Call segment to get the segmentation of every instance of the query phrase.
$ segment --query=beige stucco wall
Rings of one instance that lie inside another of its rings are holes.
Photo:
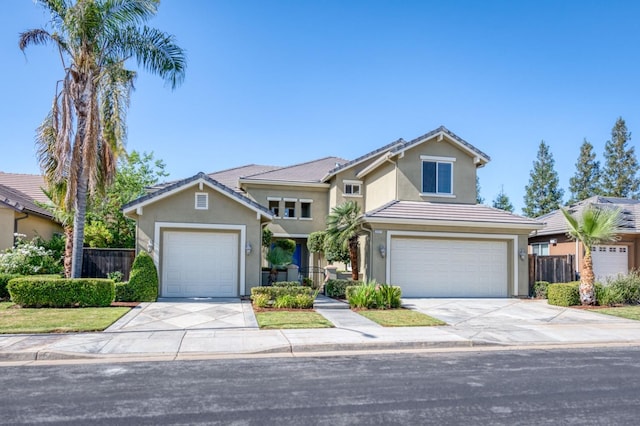
[[[453,238],[449,234],[454,233],[485,234],[483,239],[492,240],[492,235],[496,235],[495,240],[507,241],[508,291],[508,296],[528,296],[528,262],[525,255],[524,261],[517,255],[517,293],[514,293],[514,256],[521,248],[526,253],[528,241],[528,232],[524,230],[485,228],[443,227],[375,224],[371,224],[371,239],[365,251],[367,258],[362,262],[366,267],[364,275],[366,279],[374,279],[379,282],[386,282],[386,257],[382,258],[379,248],[382,244],[387,250],[387,236],[389,231],[398,231],[435,232],[444,234],[438,238]],[[463,234],[454,238],[464,238]],[[507,234],[508,238],[500,237]],[[514,243],[516,247],[514,252]]]
[[[448,203],[476,204],[476,168],[472,156],[445,140],[438,142],[434,139],[421,144],[405,152],[403,157],[397,159],[398,169],[398,199],[409,201],[426,201]],[[453,165],[453,197],[437,197],[421,196],[422,184],[422,164],[421,155],[444,157],[452,157],[456,159]]]
[[[0,251],[4,250],[13,246],[14,222],[14,210],[12,209],[0,207]]]
[[[180,224],[246,225],[246,240],[253,248],[249,255],[245,255],[245,247],[239,247],[240,256],[245,256],[245,294],[249,294],[252,287],[260,285],[261,269],[261,220],[257,218],[257,213],[248,207],[217,191],[206,186],[201,190],[193,186],[143,207],[142,215],[131,214],[137,221],[137,251],[147,250],[149,240],[153,240],[157,250],[154,255],[160,279],[162,280],[162,251],[161,247],[162,235],[155,236],[155,222],[167,222],[176,223],[175,227],[170,226],[163,228],[162,232],[170,230],[184,230]],[[209,210],[195,210],[195,192],[209,194]],[[203,232],[217,230],[213,229],[202,229]],[[230,230],[226,232],[240,232],[236,230]],[[160,289],[162,289],[162,282],[160,282]]]
[[[46,240],[50,240],[55,233],[63,233],[61,226],[49,219],[32,214],[21,213],[9,208],[0,207],[0,251],[8,248],[13,247],[15,219],[18,218],[18,226],[17,233],[26,235],[25,239],[30,240],[37,236],[39,236]]]
[[[275,218],[268,226],[273,233],[280,236],[286,235],[299,236],[305,236],[311,233],[325,229],[326,219],[329,209],[328,192],[328,188],[302,187],[271,185],[261,185],[245,184],[245,189],[249,198],[266,207],[270,206],[268,198],[280,198],[280,215],[283,215],[285,204],[285,200],[295,200],[295,206],[296,218]],[[301,206],[301,200],[312,200],[311,205],[311,220],[304,218],[300,218]]]
[[[396,199],[397,181],[396,164],[390,162],[386,162],[365,177],[366,194],[365,205],[365,211],[370,211]]]

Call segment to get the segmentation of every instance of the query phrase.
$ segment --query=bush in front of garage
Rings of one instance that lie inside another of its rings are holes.
[[[342,299],[346,299],[346,288],[349,286],[356,286],[364,284],[359,281],[348,280],[344,279],[331,279],[326,282],[324,287],[325,295],[329,297]]]
[[[626,275],[620,274],[615,277],[608,279],[603,285],[596,288],[596,296],[598,304],[612,306],[614,305],[629,304],[633,305],[640,304],[640,272],[634,270]]]
[[[548,303],[551,305],[562,306],[571,306],[580,305],[579,282],[572,282],[568,283],[556,283],[548,285],[547,292]]]
[[[7,285],[12,301],[16,304],[23,307],[48,307],[57,308],[80,307],[102,307],[109,306],[114,299],[115,293],[114,282],[108,279],[86,278],[74,279],[46,276],[26,276],[11,279]]]
[[[547,299],[547,295],[548,287],[550,283],[546,281],[536,281],[533,287],[533,291],[531,296],[537,299]]]
[[[152,302],[157,300],[158,294],[158,276],[156,267],[150,255],[146,251],[141,251],[136,257],[132,266],[129,282],[119,287],[119,297],[128,298],[131,300],[120,300],[123,301]]]
[[[0,273],[0,300],[3,299],[8,299],[9,297],[9,293],[7,287],[8,282],[13,278],[17,278],[21,276],[20,274],[14,274]]]

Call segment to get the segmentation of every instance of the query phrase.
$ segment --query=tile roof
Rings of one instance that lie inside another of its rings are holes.
[[[327,174],[323,180],[326,180],[337,173],[352,166],[372,158],[379,154],[383,154],[389,151],[393,148],[404,144],[407,142],[401,138],[377,149],[363,155],[353,160],[346,162],[343,164],[336,166],[329,170]]]
[[[0,172],[0,184],[1,184],[19,191],[25,194],[33,200],[43,203],[49,203],[50,201],[41,189],[46,186],[43,176],[30,174],[19,174]]]
[[[174,182],[155,191],[147,194],[122,206],[122,211],[130,210],[135,206],[144,203],[188,184],[197,180],[202,179],[211,185],[217,188],[222,192],[242,203],[250,206],[254,209],[261,212],[268,217],[272,218],[272,212],[267,208],[259,204],[245,196],[213,179],[204,173],[201,172],[193,176],[179,181]]]
[[[238,192],[242,192],[239,186],[239,179],[243,177],[259,174],[276,170],[282,168],[282,166],[274,166],[264,165],[251,164],[242,166],[215,172],[209,173],[208,176],[222,184]]]
[[[53,216],[49,211],[37,205],[31,197],[23,192],[5,185],[0,184],[0,204],[3,204],[21,212],[31,212],[51,219]]]
[[[286,167],[279,168],[274,170],[244,176],[244,178],[252,180],[277,181],[297,182],[314,183],[321,182],[327,172],[338,165],[348,162],[344,158],[330,156],[315,160]]]
[[[483,205],[436,203],[421,201],[399,201],[395,200],[377,209],[364,213],[364,220],[374,219],[379,220],[401,221],[450,222],[459,222],[483,224],[521,227],[539,228],[543,225],[539,221],[517,215],[501,210]]]
[[[640,223],[640,200],[613,197],[594,196],[578,202],[567,207],[567,209],[571,214],[580,213],[587,205],[594,205],[600,208],[616,208],[620,210],[622,224],[620,228],[620,233],[635,233],[639,231],[638,226]],[[544,223],[543,229],[537,231],[536,235],[544,235],[565,234],[568,230],[564,216],[559,209],[535,219]]]

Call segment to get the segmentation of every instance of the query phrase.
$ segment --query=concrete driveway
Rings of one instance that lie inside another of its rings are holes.
[[[559,342],[610,341],[614,336],[617,341],[634,341],[638,339],[639,322],[588,311],[549,305],[546,300],[512,299],[421,299],[402,299],[404,307],[419,311],[448,323],[447,329],[457,335],[480,342],[512,344],[517,343],[530,343],[555,341]]]
[[[209,298],[177,299],[161,298],[155,303],[142,303],[107,329],[105,332],[140,331],[161,331],[211,329],[257,329],[258,325],[250,301],[242,300],[238,298]]]

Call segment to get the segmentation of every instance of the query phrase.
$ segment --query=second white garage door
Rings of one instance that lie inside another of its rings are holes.
[[[626,246],[618,245],[609,245],[605,246],[594,246],[592,249],[592,254],[593,270],[597,279],[603,281],[607,278],[612,278],[620,274],[626,274],[629,272],[628,263],[628,251]]]
[[[234,233],[212,232],[192,232],[166,231],[163,236],[162,297],[233,297],[238,296],[238,234]]]
[[[403,297],[507,297],[508,291],[507,241],[450,240],[419,238],[392,238],[390,256],[390,284],[401,286]]]

